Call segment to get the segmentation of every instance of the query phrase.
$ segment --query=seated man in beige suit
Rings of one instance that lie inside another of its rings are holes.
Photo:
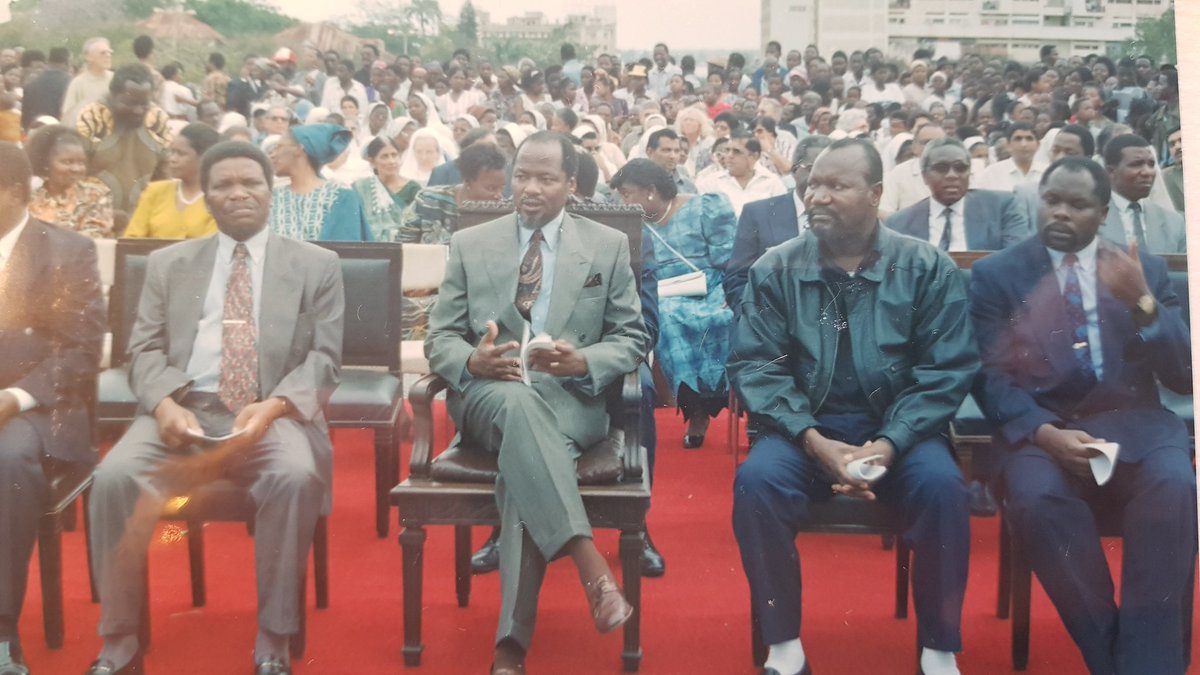
[[[496,497],[503,527],[500,550],[502,597],[493,673],[520,675],[532,636],[538,595],[547,561],[568,555],[577,567],[598,631],[609,632],[623,624],[633,611],[614,582],[607,563],[595,548],[576,482],[575,461],[581,451],[606,437],[609,426],[603,390],[638,366],[646,341],[627,239],[617,231],[563,210],[575,186],[576,154],[568,138],[552,132],[540,132],[523,141],[515,159],[511,189],[517,213],[453,234],[445,278],[432,314],[425,349],[433,371],[450,382],[449,412],[464,436],[498,454],[499,472]],[[517,350],[527,322],[533,335],[549,334],[555,345],[531,357],[531,386],[523,384]]]
[[[174,244],[149,256],[136,322],[130,337],[130,384],[139,401],[139,413],[126,433],[97,467],[90,505],[92,540],[101,599],[100,633],[105,645],[87,675],[142,672],[137,628],[144,595],[145,552],[164,498],[186,494],[194,485],[222,475],[247,488],[256,508],[255,544],[259,608],[254,658],[256,675],[287,675],[289,637],[299,630],[299,592],[317,519],[329,501],[332,451],[323,409],[337,383],[341,360],[344,302],[340,263],[334,252],[276,235],[265,228],[271,205],[272,168],[264,152],[247,143],[229,142],[216,145],[203,156],[200,172],[205,201],[220,231],[211,237]],[[194,435],[219,436],[241,430],[241,436],[206,449]]]

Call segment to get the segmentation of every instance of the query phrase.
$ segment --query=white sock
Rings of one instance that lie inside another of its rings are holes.
[[[957,666],[956,657],[953,652],[941,651],[923,647],[920,660],[921,668],[925,675],[961,675]]]
[[[763,668],[773,668],[783,675],[795,675],[805,667],[806,659],[801,641],[797,639],[771,645],[769,649],[768,657]]]
[[[122,668],[132,660],[137,653],[138,647],[138,640],[136,635],[130,634],[129,635],[111,636],[105,638],[98,659],[110,661],[118,669]]]

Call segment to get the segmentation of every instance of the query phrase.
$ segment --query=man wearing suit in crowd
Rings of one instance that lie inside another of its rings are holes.
[[[94,461],[87,403],[94,389],[104,331],[103,305],[95,247],[89,238],[30,217],[27,210],[32,172],[26,153],[13,144],[0,143],[0,308],[0,460],[0,578],[0,674],[26,675],[17,629],[26,586],[27,570],[41,517],[47,506],[49,480],[60,472],[88,474]]]
[[[149,255],[137,318],[130,337],[130,383],[139,403],[138,417],[97,468],[91,499],[91,534],[101,598],[100,634],[105,644],[89,675],[140,672],[142,657],[137,638],[146,550],[162,500],[185,492],[175,480],[189,471],[203,472],[219,455],[229,458],[217,471],[247,488],[256,508],[255,544],[259,608],[254,660],[256,675],[288,674],[288,640],[299,628],[298,593],[318,516],[329,504],[332,450],[323,409],[337,383],[341,359],[344,301],[338,256],[314,245],[277,236],[265,228],[271,204],[272,170],[266,155],[248,143],[228,142],[213,147],[203,157],[200,169],[206,204],[219,228],[216,236],[176,244]],[[242,430],[242,436],[205,450],[198,446],[194,434],[218,436]]]
[[[501,606],[492,673],[507,675],[522,673],[536,618],[537,597],[547,561],[568,555],[576,566],[597,630],[608,633],[623,624],[633,613],[594,543],[576,482],[575,461],[581,451],[606,437],[609,425],[604,392],[609,385],[638,367],[647,346],[627,239],[611,228],[566,213],[564,208],[574,187],[577,161],[572,143],[559,133],[540,132],[523,141],[514,162],[513,189],[516,213],[454,234],[446,274],[433,309],[425,347],[432,371],[449,381],[448,410],[463,435],[499,456],[496,496],[502,527],[500,546]],[[532,386],[523,384],[517,350],[527,321],[533,335],[545,333],[555,338],[553,347],[530,355]]]
[[[1087,127],[1075,124],[1063,126],[1054,137],[1050,149],[1050,161],[1054,162],[1065,157],[1081,157],[1089,160],[1095,153],[1095,139]],[[1013,190],[1022,214],[1030,228],[1030,234],[1036,233],[1038,220],[1037,216],[1040,205],[1039,187],[1040,182],[1039,177],[1024,181]]]
[[[1112,199],[1108,206],[1107,218],[1100,231],[1100,236],[1125,247],[1128,242],[1136,242],[1146,253],[1169,254],[1186,254],[1186,232],[1183,217],[1147,199],[1156,180],[1157,162],[1149,143],[1141,137],[1131,133],[1113,138],[1104,149],[1104,157],[1112,188]]]
[[[877,217],[882,186],[882,160],[868,139],[845,139],[834,142],[816,161],[809,178],[805,207],[811,228],[793,240],[766,252],[750,271],[729,363],[730,379],[749,413],[764,429],[735,478],[733,524],[763,641],[770,646],[764,675],[792,675],[812,672],[800,642],[801,580],[794,535],[812,500],[828,499],[834,493],[889,502],[897,507],[904,538],[914,551],[913,586],[921,646],[920,666],[925,675],[958,675],[955,653],[961,650],[960,618],[967,578],[969,539],[967,491],[946,437],[949,423],[965,396],[979,364],[969,319],[965,283],[951,259],[933,246],[882,227]],[[887,469],[883,477],[855,474],[850,462],[861,460]]]
[[[768,249],[793,239],[808,227],[804,210],[804,197],[810,171],[818,155],[832,142],[827,136],[809,135],[799,141],[793,154],[792,175],[796,185],[795,189],[787,194],[748,203],[740,216],[733,249],[724,282],[727,303],[736,317],[740,314],[740,301],[751,265]]]
[[[953,136],[931,140],[919,160],[923,177],[931,195],[891,216],[885,224],[893,230],[928,242],[945,251],[976,251],[997,250],[1013,245],[1031,234],[1029,224],[1020,213],[1017,202],[1012,194],[983,190],[970,190],[970,156],[962,142]]]
[[[1181,394],[1192,392],[1190,335],[1163,261],[1131,245],[1127,251],[1098,236],[1108,210],[1110,182],[1103,169],[1090,160],[1069,157],[1053,164],[1042,178],[1038,236],[975,263],[971,283],[972,315],[984,362],[974,392],[986,415],[997,425],[993,443],[1005,453],[1002,477],[1008,523],[1093,674],[1146,673],[1177,675],[1184,673],[1182,607],[1196,555],[1196,486],[1187,426],[1160,403],[1158,382]],[[1119,517],[1124,538],[1120,603],[1114,602],[1114,587],[1096,525],[1096,511]],[[1101,487],[1089,466],[1089,442],[1119,443],[1119,456],[1110,480]]]

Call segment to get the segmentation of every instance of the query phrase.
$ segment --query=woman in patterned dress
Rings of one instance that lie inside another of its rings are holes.
[[[113,203],[110,189],[99,180],[87,177],[87,160],[84,140],[75,130],[56,124],[40,128],[30,137],[26,150],[35,174],[42,179],[41,185],[34,191],[28,209],[34,217],[81,233],[94,238],[112,238],[116,236],[114,229]]]
[[[702,296],[659,296],[660,337],[655,352],[656,361],[669,383],[688,426],[683,442],[685,449],[702,446],[709,421],[726,406],[728,385],[725,375],[725,366],[731,347],[733,316],[726,304],[722,284],[726,266],[731,256],[737,221],[731,204],[724,195],[714,193],[698,195],[680,195],[671,176],[651,160],[634,158],[617,172],[610,184],[626,204],[642,206],[645,222],[644,238],[654,241],[657,277],[659,281],[700,270],[704,275],[708,292]]]
[[[373,241],[361,201],[353,190],[322,178],[319,173],[322,166],[337,158],[348,146],[352,136],[348,129],[331,124],[314,124],[290,128],[272,149],[270,156],[276,176],[290,178],[290,184],[274,186],[268,225],[271,230],[284,236],[302,240]]]

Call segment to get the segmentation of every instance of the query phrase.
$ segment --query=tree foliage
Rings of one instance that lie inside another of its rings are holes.
[[[299,24],[297,19],[283,14],[275,7],[259,0],[188,0],[186,8],[195,11],[197,19],[211,26],[219,32],[227,36],[261,33],[276,33]]]
[[[1125,54],[1132,56],[1144,55],[1149,56],[1157,63],[1177,63],[1177,50],[1175,16],[1173,6],[1157,19],[1143,19],[1138,22],[1135,28],[1135,39],[1125,48]]]
[[[479,43],[478,34],[478,21],[476,12],[471,0],[466,0],[460,13],[457,29],[458,36],[464,44],[473,47]]]

